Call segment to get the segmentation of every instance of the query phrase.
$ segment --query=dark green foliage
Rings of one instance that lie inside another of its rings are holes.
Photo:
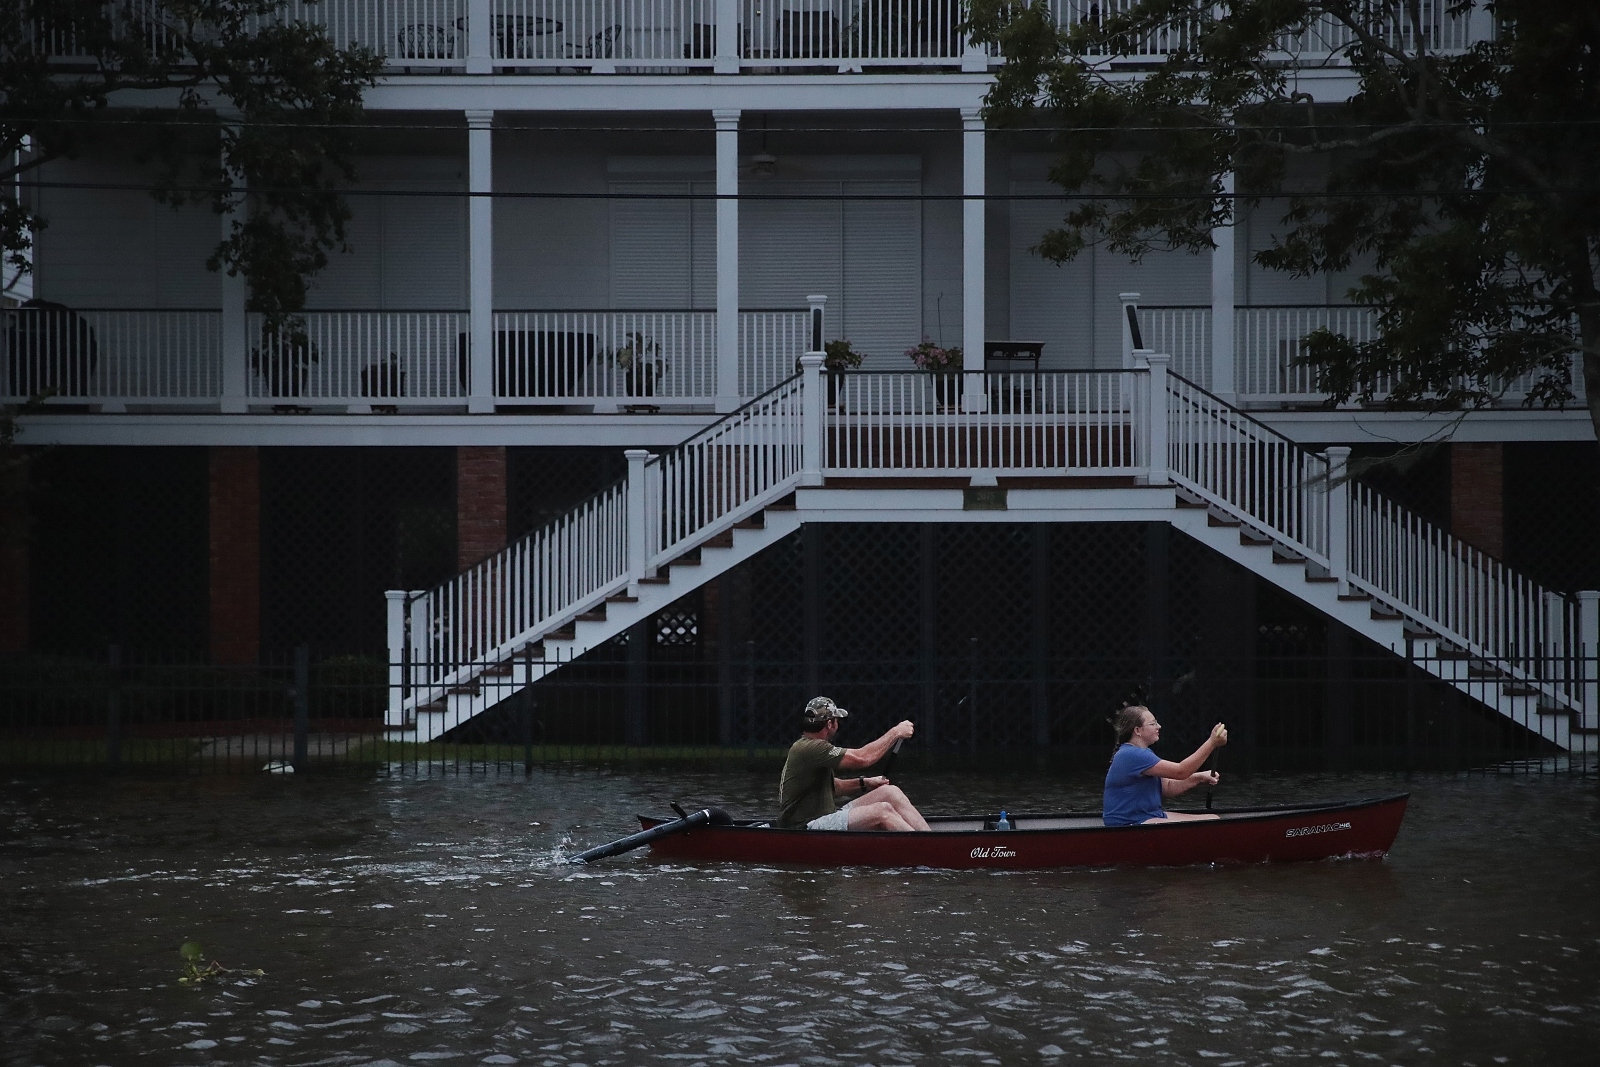
[[[208,266],[247,278],[253,308],[265,313],[271,325],[303,306],[308,279],[327,264],[327,252],[343,248],[349,211],[336,186],[350,177],[350,124],[362,114],[362,91],[373,83],[381,61],[363,48],[337,49],[319,26],[283,19],[284,0],[121,0],[18,0],[0,7],[0,178],[9,180],[118,134],[134,131],[140,154],[161,162],[155,197],[174,206],[187,202],[207,204],[220,215],[237,211],[231,230],[211,255]],[[26,269],[32,231],[48,223],[22,202],[0,199],[0,243],[6,250],[8,276]],[[156,106],[149,111],[129,106],[142,90]]]
[[[1600,6],[1555,0],[1502,0],[1470,17],[1499,22],[1493,41],[1452,52],[1435,50],[1435,27],[1469,15],[1470,4],[1391,0],[1231,0],[1198,6],[1190,0],[1144,0],[1095,24],[1059,29],[1046,6],[1005,0],[974,0],[973,30],[979,38],[999,41],[1008,59],[987,102],[995,125],[1047,125],[1061,154],[1050,176],[1069,193],[1086,197],[1036,247],[1042,256],[1064,262],[1093,242],[1136,258],[1156,247],[1207,250],[1211,226],[1228,220],[1238,204],[1269,203],[1283,208],[1279,238],[1255,257],[1262,266],[1298,274],[1365,270],[1348,296],[1378,310],[1380,337],[1365,344],[1319,330],[1305,346],[1334,402],[1378,397],[1442,407],[1490,403],[1512,377],[1534,375],[1529,403],[1560,404],[1573,398],[1569,361],[1581,351],[1592,417],[1600,418],[1600,183]],[[1324,58],[1303,49],[1317,35],[1345,41]],[[1141,51],[1140,73],[1104,57]],[[1238,203],[1223,183],[1236,174]]]

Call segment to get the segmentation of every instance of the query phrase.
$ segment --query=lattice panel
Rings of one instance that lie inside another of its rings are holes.
[[[455,450],[446,448],[286,448],[261,450],[262,509],[262,640],[264,653],[278,656],[304,640],[320,656],[354,653],[386,654],[384,590],[394,588],[426,588],[455,573]]]
[[[104,655],[108,643],[122,643],[128,655],[203,657],[207,647],[208,605],[208,454],[205,448],[124,448],[58,448],[42,453],[33,466],[30,596],[32,644],[40,652]]]
[[[1033,608],[1031,536],[1027,527],[1020,524],[949,524],[938,527],[936,668],[942,691],[930,730],[941,744],[1021,747],[1033,743],[1032,641]]]
[[[1507,563],[1552,589],[1570,593],[1586,589],[1600,589],[1600,512],[1600,447],[1593,442],[1521,443],[1504,445],[1504,528]]]
[[[1061,524],[1052,530],[1048,646],[1050,651],[1052,739],[1057,744],[1099,744],[1110,740],[1106,718],[1138,689],[1147,669],[1142,653],[1146,575],[1143,527],[1137,524]]]
[[[506,449],[508,537],[514,539],[566,513],[577,505],[626,475],[626,462],[621,448],[579,447],[514,447]]]
[[[918,676],[921,530],[915,525],[828,524],[822,527],[822,570],[819,639],[821,689],[853,712],[847,724],[849,743],[863,743],[904,718],[918,719],[919,693],[912,681]]]

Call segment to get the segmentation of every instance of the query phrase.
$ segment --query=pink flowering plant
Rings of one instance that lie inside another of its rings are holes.
[[[962,348],[954,346],[946,348],[935,343],[930,338],[924,337],[922,341],[904,352],[919,369],[935,372],[944,372],[960,369],[963,361]]]

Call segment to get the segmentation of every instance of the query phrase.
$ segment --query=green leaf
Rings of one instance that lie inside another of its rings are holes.
[[[204,955],[202,945],[195,941],[184,942],[179,950],[181,958],[192,963],[196,963],[204,959]]]

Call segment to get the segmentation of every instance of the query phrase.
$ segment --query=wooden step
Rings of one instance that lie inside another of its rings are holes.
[[[1354,602],[1371,601],[1372,598],[1370,594],[1356,590],[1350,592],[1338,594],[1338,600],[1346,602]]]
[[[1574,714],[1573,709],[1553,706],[1540,703],[1536,709],[1536,714],[1542,717],[1550,717],[1571,716]]]
[[[1417,624],[1413,621],[1407,620],[1403,626],[1404,636],[1413,640],[1425,640],[1429,641],[1440,640],[1439,635]]]
[[[607,603],[638,603],[638,597],[625,593],[617,593],[607,598]]]
[[[669,568],[664,567],[659,569],[655,576],[641,578],[639,584],[644,585],[666,585],[671,583]]]
[[[456,695],[477,696],[481,691],[481,686],[476,682],[451,687],[446,691],[450,695]]]
[[[1520,698],[1537,697],[1541,694],[1538,689],[1521,682],[1509,682],[1502,687],[1502,694],[1510,698]]]
[[[1205,501],[1180,488],[1175,491],[1176,507],[1184,509],[1207,509],[1211,506]]]
[[[792,491],[790,494],[771,504],[767,505],[767,510],[790,511],[796,510],[796,495]]]
[[[733,533],[731,529],[719,534],[701,543],[700,548],[727,548],[731,549],[733,546]]]
[[[1467,674],[1469,678],[1486,679],[1503,679],[1507,677],[1504,672],[1495,667],[1480,663],[1469,663]]]
[[[574,623],[570,622],[545,636],[545,641],[574,641],[576,636]]]
[[[1274,544],[1270,538],[1248,529],[1240,528],[1239,538],[1241,546],[1258,547],[1268,547]]]
[[[699,553],[699,548],[691,550],[683,555],[672,560],[670,566],[698,566],[702,563]]]
[[[443,713],[448,710],[448,706],[445,700],[437,700],[420,706],[416,709],[420,713]]]
[[[606,607],[604,603],[591,610],[578,615],[575,620],[579,622],[605,622],[607,617]]]
[[[1278,545],[1273,546],[1272,559],[1275,564],[1306,564],[1307,558],[1288,548]]]
[[[763,513],[757,513],[756,515],[735,524],[733,529],[738,530],[757,530],[765,528],[764,517]]]
[[[1208,526],[1224,528],[1236,528],[1242,526],[1241,522],[1225,515],[1220,514],[1214,511],[1208,511]]]
[[[1315,574],[1307,573],[1304,580],[1309,583],[1320,584],[1336,583],[1337,579],[1331,575],[1327,574]]]
[[[512,664],[505,662],[489,665],[482,673],[487,677],[506,677],[514,674],[514,668]]]
[[[1370,618],[1375,621],[1401,621],[1405,618],[1399,611],[1386,606],[1374,603],[1370,609]]]

